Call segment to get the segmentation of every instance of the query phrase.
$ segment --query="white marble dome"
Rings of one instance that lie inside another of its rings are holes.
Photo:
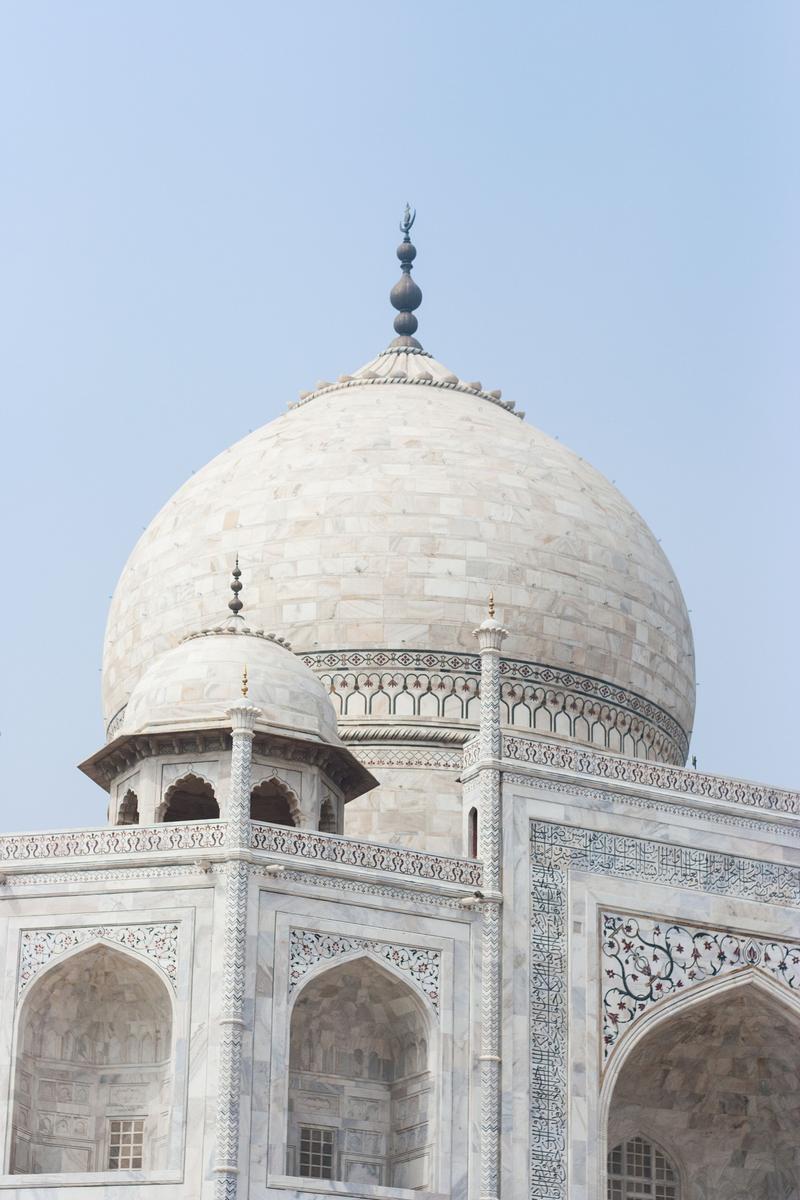
[[[230,627],[193,636],[156,657],[135,685],[117,735],[132,735],[230,726],[227,710],[241,695],[244,668],[248,678],[248,700],[262,710],[255,729],[308,741],[341,747],[335,712],[321,683],[312,671],[287,646],[258,632],[236,630],[233,620]]]
[[[695,698],[693,646],[689,618],[674,571],[644,520],[605,478],[571,451],[524,421],[494,394],[461,380],[424,352],[409,347],[387,350],[355,375],[324,385],[289,411],[226,450],[184,484],[150,523],[125,566],[109,611],[104,664],[104,711],[108,722],[133,698],[151,661],[217,613],[222,583],[238,552],[244,572],[246,615],[255,624],[282,631],[299,652],[435,652],[475,653],[473,630],[483,617],[490,588],[510,635],[503,654],[575,682],[577,694],[610,696],[633,712],[646,708],[671,730],[671,761],[686,754]]]

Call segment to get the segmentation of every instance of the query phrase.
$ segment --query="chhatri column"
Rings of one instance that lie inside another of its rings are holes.
[[[490,595],[488,616],[475,632],[479,647],[481,663],[479,746],[477,777],[479,800],[478,851],[483,863],[481,1016],[482,1029],[480,1063],[481,1109],[480,1153],[480,1200],[497,1200],[500,1193],[500,1107],[501,1028],[502,846],[501,781],[499,765],[502,752],[500,714],[500,651],[507,632],[495,619],[494,597]]]
[[[249,870],[245,855],[250,845],[250,806],[252,751],[255,723],[262,711],[247,701],[247,672],[245,667],[242,684],[242,695],[227,712],[231,721],[232,739],[230,785],[226,811],[226,877],[224,957],[216,1131],[215,1200],[236,1200],[238,1190],[241,1092],[248,890]]]

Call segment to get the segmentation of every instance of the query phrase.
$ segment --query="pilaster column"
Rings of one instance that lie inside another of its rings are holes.
[[[226,812],[226,848],[230,856],[225,867],[225,925],[222,988],[220,1048],[216,1129],[215,1200],[237,1200],[239,1171],[240,1111],[244,1025],[247,913],[249,882],[249,865],[237,854],[250,846],[249,808],[251,785],[252,746],[255,722],[261,711],[247,702],[245,694],[228,709],[232,730],[232,749],[230,783]]]
[[[507,632],[494,618],[494,598],[490,598],[488,617],[475,632],[479,645],[481,664],[481,712],[478,738],[479,744],[478,782],[480,802],[479,825],[479,855],[483,862],[484,896],[482,910],[481,1051],[480,1055],[481,1119],[480,1148],[480,1192],[482,1200],[498,1200],[500,1191],[500,1089],[502,1004],[501,979],[502,914],[502,834],[501,775],[497,763],[502,753],[500,711],[500,651]]]
[[[226,711],[231,721],[232,748],[231,755],[230,785],[226,813],[226,847],[230,849],[243,849],[250,847],[250,800],[252,768],[252,748],[256,720],[261,714],[261,710],[247,701],[245,694]]]

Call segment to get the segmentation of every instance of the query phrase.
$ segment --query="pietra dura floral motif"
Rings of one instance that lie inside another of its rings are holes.
[[[353,936],[339,936],[322,932],[292,929],[290,933],[290,960],[289,991],[293,991],[308,971],[322,960],[336,958],[364,948],[403,973],[408,974],[438,1013],[439,1001],[440,953],[436,951],[379,942]]]
[[[37,974],[52,958],[80,945],[99,940],[115,943],[145,956],[153,961],[163,972],[174,989],[176,984],[177,972],[178,925],[169,923],[127,926],[99,926],[23,931],[20,944],[20,961],[18,981],[18,995],[22,993]]]
[[[667,997],[704,981],[742,968],[757,967],[769,973],[790,989],[800,989],[800,946],[707,928],[658,922],[647,918],[602,913],[602,972],[604,1027],[603,1031],[604,1053],[607,1059],[624,1031],[655,1004]]]

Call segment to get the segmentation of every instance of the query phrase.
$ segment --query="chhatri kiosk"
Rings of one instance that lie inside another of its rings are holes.
[[[81,767],[109,796],[105,827],[0,837],[0,1123],[0,1196],[52,1200],[288,1200],[331,1195],[406,1200],[421,1193],[454,1200],[770,1200],[800,1198],[800,795],[685,769],[696,694],[691,626],[675,573],[643,519],[600,473],[524,420],[514,403],[441,365],[415,338],[421,293],[412,275],[411,213],[403,220],[394,340],[363,368],[320,383],[280,417],[224,451],[173,495],[134,547],[111,603],[104,658],[105,743]]]

